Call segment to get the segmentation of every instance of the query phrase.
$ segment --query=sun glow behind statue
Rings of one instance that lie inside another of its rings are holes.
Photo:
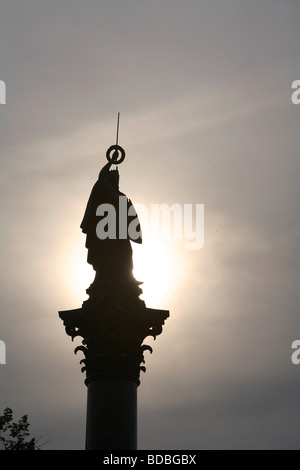
[[[148,307],[155,308],[161,306],[172,282],[172,264],[168,254],[163,245],[158,239],[145,239],[141,245],[133,244],[133,262],[134,266],[133,273],[135,278],[139,281],[144,282],[141,286],[143,293],[141,297],[145,302]]]
[[[115,270],[112,278],[117,279],[123,270],[119,268],[129,261],[124,251],[125,245],[119,243],[117,239],[123,240],[123,233],[116,236],[116,227],[123,227],[124,213],[124,204],[123,199],[125,199],[125,209],[126,225],[128,232],[126,238],[132,249],[133,275],[137,281],[141,282],[142,293],[141,297],[149,308],[162,307],[161,302],[167,299],[169,288],[174,286],[178,269],[174,269],[170,252],[170,245],[163,242],[157,234],[149,230],[148,209],[143,205],[139,218],[130,214],[131,202],[124,194],[119,191],[119,179],[114,179],[116,170],[112,171],[111,166],[121,164],[125,158],[125,151],[118,144],[119,122],[119,112],[118,114],[116,144],[108,148],[106,155],[108,161],[101,171],[90,196],[81,226],[83,232],[87,234],[85,246],[88,250],[88,256],[84,258],[82,249],[77,251],[78,255],[73,257],[69,267],[72,272],[73,284],[77,297],[86,291],[94,281],[95,274],[99,269],[102,277],[105,270],[109,273]],[[110,243],[103,252],[105,238],[116,238],[116,250]],[[141,242],[139,229],[133,233],[130,229],[132,224],[137,229],[135,217],[141,223],[142,245]],[[98,238],[89,236],[93,231],[90,224],[96,225],[96,233]],[[115,197],[119,197],[116,210],[114,203],[107,204],[107,201],[115,201]],[[96,206],[96,216],[103,216],[98,222],[94,212]],[[107,247],[112,250],[107,257]],[[123,247],[119,254],[117,247]],[[100,207],[102,213],[97,213]]]
[[[181,259],[177,259],[176,253],[176,249],[170,241],[162,240],[157,237],[150,237],[145,233],[142,244],[131,243],[133,251],[133,275],[138,281],[142,282],[141,286],[143,293],[141,297],[149,308],[163,308],[163,304],[167,304],[168,299],[177,283],[177,279],[181,269],[177,266]],[[74,303],[82,302],[87,298],[86,289],[90,286],[94,279],[95,273],[91,265],[87,264],[87,251],[84,245],[84,241],[80,235],[68,253],[69,262],[65,263],[66,269],[65,278],[70,287],[72,298],[74,295]]]

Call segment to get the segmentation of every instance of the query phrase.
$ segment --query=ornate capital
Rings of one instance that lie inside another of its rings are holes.
[[[137,291],[141,292],[140,288],[135,285],[125,283],[108,281],[97,287],[94,292],[90,292],[90,298],[84,302],[81,308],[73,310],[60,311],[59,316],[63,321],[66,332],[73,339],[79,335],[83,338],[82,345],[75,348],[75,353],[82,351],[85,357],[79,362],[84,365],[81,370],[86,373],[86,384],[95,378],[101,376],[123,376],[140,384],[140,371],[145,372],[144,350],[149,350],[152,354],[152,349],[149,345],[143,344],[145,338],[151,336],[155,339],[161,332],[165,321],[169,315],[169,311],[147,308],[144,303],[138,296]]]

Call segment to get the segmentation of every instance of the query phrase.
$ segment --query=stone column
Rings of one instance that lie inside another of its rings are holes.
[[[82,351],[85,357],[79,362],[83,364],[82,371],[86,373],[87,397],[86,450],[137,450],[137,389],[140,383],[140,371],[145,372],[144,359],[144,351],[153,351],[150,346],[143,344],[145,338],[149,336],[155,337],[161,333],[164,322],[169,315],[168,311],[147,308],[142,300],[138,296],[140,289],[135,285],[118,282],[106,282],[90,291],[90,298],[78,309],[59,312],[59,316],[63,320],[67,334],[73,338],[81,335],[83,344],[75,349],[75,353]]]
[[[87,381],[88,392],[87,405],[86,438],[86,449],[107,450],[137,450],[137,384],[127,378],[107,377],[95,377]]]

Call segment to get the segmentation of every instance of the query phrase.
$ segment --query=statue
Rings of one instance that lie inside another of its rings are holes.
[[[82,230],[86,235],[86,247],[88,250],[87,262],[91,264],[96,272],[93,287],[97,287],[100,283],[109,281],[138,282],[134,278],[132,273],[133,267],[131,241],[138,243],[142,243],[142,239],[139,220],[131,201],[119,189],[119,174],[118,169],[110,170],[113,164],[117,165],[123,161],[125,156],[124,150],[120,147],[116,145],[109,148],[107,152],[108,163],[102,169],[90,195],[82,222],[80,226]],[[116,216],[114,231],[116,236],[112,238],[108,234],[107,238],[100,239],[97,234],[97,226],[104,217],[97,215],[97,208],[103,204],[110,204]],[[120,236],[119,229],[120,216],[127,221],[126,235]],[[134,220],[138,234],[137,238],[130,236],[129,225]],[[118,159],[118,152],[120,148],[123,153],[121,159]],[[120,198],[126,201],[125,205],[120,203]],[[111,150],[114,150],[113,156],[110,157]],[[126,214],[120,212],[125,209]]]

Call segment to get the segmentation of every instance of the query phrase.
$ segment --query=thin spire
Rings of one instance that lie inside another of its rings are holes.
[[[116,145],[118,145],[119,128],[119,124],[120,112],[118,112],[117,122],[117,126],[116,141]]]

